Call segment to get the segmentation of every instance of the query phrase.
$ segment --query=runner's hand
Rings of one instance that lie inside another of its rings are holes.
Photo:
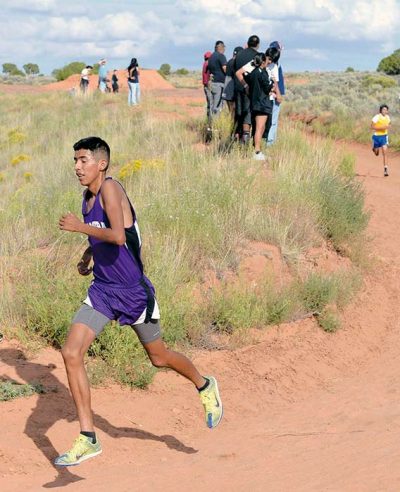
[[[60,218],[59,223],[59,228],[62,230],[72,232],[80,232],[80,228],[82,224],[82,223],[74,213],[68,212],[69,213],[65,214]]]
[[[93,268],[88,266],[90,263],[93,255],[91,247],[88,247],[83,254],[81,259],[77,265],[78,271],[81,275],[86,276],[90,274],[92,272]]]

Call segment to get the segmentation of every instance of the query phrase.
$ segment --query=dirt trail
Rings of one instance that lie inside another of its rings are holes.
[[[371,247],[378,264],[374,272],[367,277],[364,290],[344,314],[343,329],[333,335],[324,334],[311,319],[270,329],[258,344],[235,351],[197,352],[194,360],[201,370],[218,376],[225,407],[225,417],[221,426],[210,432],[203,424],[203,414],[196,394],[189,383],[172,373],[159,372],[148,391],[131,391],[117,387],[93,390],[92,398],[104,454],[73,469],[57,471],[48,462],[56,453],[67,449],[78,430],[74,415],[60,354],[48,348],[34,360],[26,361],[19,357],[16,345],[4,341],[0,347],[0,374],[22,381],[41,380],[46,387],[58,387],[57,392],[4,403],[0,407],[2,430],[0,441],[0,488],[2,492],[36,491],[55,486],[74,491],[155,491],[309,491],[400,491],[400,469],[397,465],[400,448],[400,285],[398,280],[400,267],[400,208],[399,203],[400,157],[392,157],[390,178],[383,178],[381,162],[364,146],[352,145],[357,157],[357,169],[367,193],[367,206],[373,212],[369,228],[372,238]]]

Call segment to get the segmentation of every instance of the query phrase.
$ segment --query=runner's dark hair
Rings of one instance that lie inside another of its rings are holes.
[[[98,153],[102,153],[104,157],[107,162],[107,166],[104,170],[105,172],[108,168],[110,160],[110,148],[108,144],[103,140],[98,137],[93,136],[89,137],[86,137],[80,140],[73,145],[74,152],[82,149],[89,150],[94,154]]]

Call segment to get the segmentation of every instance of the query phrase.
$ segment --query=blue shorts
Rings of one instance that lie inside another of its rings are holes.
[[[387,147],[388,143],[388,135],[373,135],[372,138],[373,144],[373,148],[380,148],[386,145]]]

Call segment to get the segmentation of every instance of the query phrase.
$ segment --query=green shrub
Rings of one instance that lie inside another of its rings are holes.
[[[396,81],[392,78],[388,76],[378,75],[367,75],[362,79],[362,83],[365,88],[371,88],[369,87],[379,86],[383,88],[387,88],[394,87],[398,85]]]
[[[80,74],[82,70],[86,67],[86,63],[82,62],[72,62],[59,69],[54,69],[52,73],[52,75],[58,80],[56,81],[61,81],[66,79],[72,75],[75,74]]]
[[[346,153],[345,153],[339,163],[338,169],[339,169],[340,174],[346,178],[353,178],[355,174],[355,164],[356,160],[354,154]]]
[[[86,296],[86,289],[88,281],[78,274],[75,267],[67,266],[69,262],[69,256],[62,258],[43,258],[39,256],[26,262],[26,267],[21,268],[24,281],[16,284],[16,290],[20,301],[16,307],[14,314],[19,316],[28,331],[39,335],[55,347],[61,348],[64,343],[73,315],[79,307],[82,301]],[[77,257],[73,264],[77,263]]]
[[[320,316],[318,316],[318,322],[321,327],[325,331],[329,333],[333,333],[337,331],[340,327],[340,320],[336,312],[333,311],[328,309],[324,309],[324,310]]]
[[[158,73],[164,77],[164,78],[171,74],[171,65],[165,63],[161,65],[158,71]]]
[[[326,237],[331,240],[335,248],[339,250],[347,243],[360,234],[365,230],[370,216],[364,210],[364,192],[361,184],[353,180],[340,178],[338,175],[325,176],[319,184],[321,205],[320,212],[320,223]]]
[[[178,69],[174,72],[178,75],[188,75],[190,71],[185,68],[181,68],[179,69]]]
[[[32,396],[33,394],[44,393],[44,389],[41,385],[37,383],[33,384],[22,384],[11,381],[4,380],[0,382],[0,401],[6,401],[17,398],[24,397]]]
[[[400,49],[397,49],[390,55],[382,59],[379,64],[377,70],[385,73],[388,75],[395,75],[400,74]]]

